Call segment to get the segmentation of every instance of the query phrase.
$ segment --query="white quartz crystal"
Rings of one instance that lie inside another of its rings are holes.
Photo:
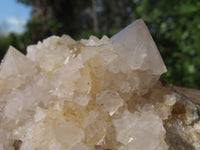
[[[116,126],[117,136],[117,140],[125,145],[122,149],[125,150],[139,149],[140,150],[147,150],[158,149],[158,147],[163,149],[167,149],[167,146],[164,139],[165,139],[165,130],[163,126],[162,120],[159,117],[154,111],[141,112],[137,112],[133,114],[127,111],[125,111],[120,119],[114,120],[113,121],[115,128]]]
[[[173,110],[177,102],[177,96],[168,88],[163,87],[159,80],[161,74],[165,72],[166,68],[147,28],[142,20],[138,20],[130,25],[110,39],[105,36],[100,39],[92,35],[89,40],[76,41],[65,35],[61,37],[52,36],[27,48],[27,55],[25,56],[12,47],[10,47],[0,67],[0,150],[103,150],[107,149],[112,150],[167,150],[170,145],[166,138],[168,137],[165,126],[171,128],[169,119],[174,117],[170,115],[176,114],[178,111]],[[187,136],[195,135],[191,141],[194,147],[199,147],[198,140],[200,122],[196,122],[192,124],[193,120],[197,119],[197,115],[191,116],[192,107],[187,109],[187,115],[191,118],[186,121],[188,131]]]
[[[17,50],[14,47],[10,46],[8,51],[1,65],[0,72],[0,77],[5,78],[9,77],[10,76],[18,76],[22,75],[23,76],[27,75],[32,74],[35,69],[34,68],[34,63],[32,62],[26,57]]]
[[[118,93],[114,93],[109,91],[102,91],[101,93],[97,94],[96,101],[96,103],[100,105],[101,107],[102,105],[102,109],[107,112],[112,116],[117,110],[117,109],[123,105],[123,99],[121,99]]]
[[[114,50],[123,58],[125,59],[132,69],[148,70],[155,74],[159,75],[165,72],[166,72],[166,68],[164,64],[156,46],[145,24],[142,19],[139,19],[134,22],[118,33],[111,38],[111,42],[113,43]]]
[[[56,130],[56,137],[57,141],[62,142],[60,143],[65,144],[70,147],[79,142],[81,142],[82,138],[84,137],[84,133],[83,132],[80,128],[76,127],[76,125],[70,122],[71,123],[64,123],[59,126]]]

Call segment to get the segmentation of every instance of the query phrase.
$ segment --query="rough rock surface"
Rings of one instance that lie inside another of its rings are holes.
[[[53,36],[27,48],[27,55],[25,56],[12,47],[10,47],[0,67],[0,150],[169,150],[187,150],[200,149],[200,122],[199,118],[200,112],[199,105],[193,103],[183,96],[174,91],[171,87],[162,84],[159,79],[161,74],[166,72],[166,68],[151,36],[142,20],[138,20],[133,23],[110,39],[105,36],[100,39],[93,36],[88,40],[75,41],[68,36],[65,35],[61,37]]]

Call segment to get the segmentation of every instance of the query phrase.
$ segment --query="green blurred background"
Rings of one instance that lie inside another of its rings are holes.
[[[32,8],[31,18],[29,20],[26,24],[26,28],[24,32],[20,34],[15,33],[3,34],[3,29],[0,27],[0,59],[2,59],[9,45],[12,45],[24,53],[26,52],[26,46],[28,45],[37,43],[37,41],[41,40],[51,35],[58,35],[67,34],[77,40],[83,38],[87,38],[92,34],[102,38],[102,35],[107,35],[110,37],[126,26],[136,19],[141,18],[145,21],[159,49],[169,71],[162,76],[167,82],[175,85],[200,89],[200,0],[175,0],[171,1],[167,0],[17,0],[18,3],[21,3],[28,7]]]

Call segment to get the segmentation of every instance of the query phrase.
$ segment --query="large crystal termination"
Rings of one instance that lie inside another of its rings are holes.
[[[169,150],[186,150],[200,149],[200,136],[199,105],[195,104],[176,92],[171,87],[162,84],[159,79],[161,74],[166,72],[166,68],[151,36],[147,28],[142,20],[136,20],[136,21],[114,36],[110,39],[105,36],[100,39],[92,36],[87,40],[83,39],[79,41],[75,41],[70,37],[65,35],[61,37],[52,36],[40,42],[36,45],[32,45],[27,48],[27,55],[25,56],[12,47],[10,47],[0,67],[0,150]]]
[[[152,71],[152,73],[157,74],[161,74],[167,71],[159,52],[147,28],[145,24],[142,19],[139,19],[134,22],[118,33],[111,38],[111,42],[113,43],[114,50],[116,51],[118,55],[125,59],[132,69],[136,69]]]

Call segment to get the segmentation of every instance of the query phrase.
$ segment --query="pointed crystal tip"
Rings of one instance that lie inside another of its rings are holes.
[[[143,20],[142,19],[138,19],[132,23],[115,35],[110,40],[113,45],[115,51],[126,60],[133,70],[137,69],[144,70],[151,70],[153,74],[160,75],[165,72],[167,71],[166,67],[163,61],[150,33]]]
[[[0,69],[0,77],[4,78],[8,77],[12,75],[27,74],[34,71],[34,63],[29,60],[26,56],[21,53],[16,49],[14,47],[10,46],[1,64]]]

